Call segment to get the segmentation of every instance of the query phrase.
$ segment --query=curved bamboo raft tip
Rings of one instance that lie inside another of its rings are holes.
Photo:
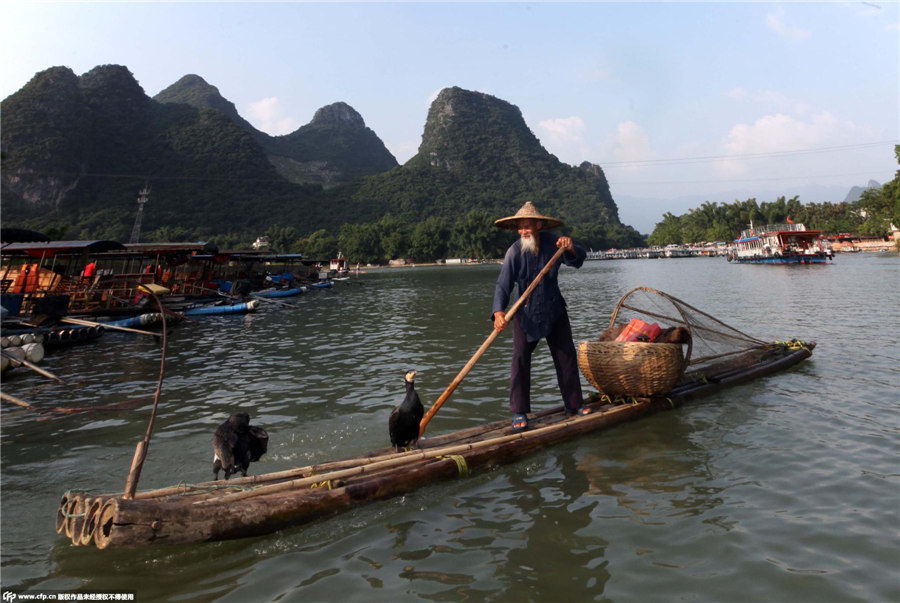
[[[72,495],[71,491],[66,491],[61,498],[61,500],[57,512],[55,524],[57,534],[63,534],[65,531],[65,527],[67,515],[67,508]]]
[[[82,546],[89,546],[95,542],[95,535],[99,522],[100,512],[105,502],[101,496],[85,502],[86,510],[78,543]]]
[[[85,495],[77,493],[69,497],[65,507],[64,513],[65,517],[64,524],[64,531],[66,536],[72,540],[73,544],[79,544],[84,516],[85,506]]]
[[[106,549],[111,544],[114,524],[118,511],[118,502],[116,498],[110,498],[104,502],[97,515],[97,520],[93,530],[93,536],[94,544],[100,549]]]

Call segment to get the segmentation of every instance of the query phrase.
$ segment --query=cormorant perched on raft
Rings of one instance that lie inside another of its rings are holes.
[[[389,431],[391,443],[398,451],[404,447],[413,445],[418,441],[421,420],[424,414],[424,408],[414,387],[414,380],[417,373],[414,369],[405,373],[406,394],[402,403],[393,410],[389,418]]]
[[[250,462],[258,461],[267,450],[268,438],[267,432],[261,428],[249,425],[250,415],[241,411],[232,415],[218,427],[214,435],[213,443],[214,447],[214,463],[213,468],[216,481],[220,470],[224,470],[226,481],[233,474],[239,471],[246,477]]]

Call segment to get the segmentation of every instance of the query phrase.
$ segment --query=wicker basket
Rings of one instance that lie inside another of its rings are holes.
[[[603,341],[581,341],[578,347],[578,364],[587,380],[601,393],[612,396],[624,395],[641,396],[663,395],[671,391],[683,374],[685,365],[681,344]]]

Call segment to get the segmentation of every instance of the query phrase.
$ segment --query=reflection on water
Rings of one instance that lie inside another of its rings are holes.
[[[378,600],[392,598],[442,600],[655,600],[665,597],[692,600],[888,601],[900,599],[896,563],[898,538],[897,402],[900,312],[893,293],[900,266],[896,255],[842,257],[830,266],[780,267],[733,265],[716,258],[588,262],[579,272],[565,268],[559,274],[577,340],[602,332],[619,297],[637,285],[661,289],[751,334],[770,339],[798,338],[819,341],[812,359],[786,372],[718,393],[680,408],[569,442],[468,479],[426,486],[403,497],[366,505],[329,519],[248,540],[109,552],[75,547],[52,531],[59,496],[66,490],[121,491],[136,444],[143,436],[159,369],[159,342],[121,333],[45,358],[45,367],[69,381],[67,387],[28,376],[4,379],[3,389],[40,407],[91,408],[91,413],[40,415],[15,407],[2,406],[2,588],[138,592],[141,600]],[[418,369],[417,388],[426,405],[437,398],[490,333],[490,307],[498,266],[382,270],[295,299],[295,309],[270,304],[254,315],[205,318],[180,324],[171,333],[159,415],[140,485],[142,489],[210,479],[212,431],[230,412],[245,408],[271,435],[269,452],[250,472],[270,472],[387,446],[387,415],[403,396],[403,372]],[[437,434],[505,418],[510,341],[505,333],[478,363],[428,427]],[[559,404],[552,362],[543,343],[534,357],[535,408]]]

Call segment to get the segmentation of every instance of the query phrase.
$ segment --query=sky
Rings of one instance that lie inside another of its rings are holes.
[[[841,202],[851,187],[892,180],[898,168],[893,146],[900,142],[900,2],[582,2],[578,3],[378,2],[23,2],[6,0],[0,6],[0,99],[19,91],[36,73],[55,66],[69,66],[78,76],[104,63],[126,66],[150,97],[188,74],[196,74],[215,87],[255,127],[272,135],[286,134],[310,122],[317,109],[341,100],[354,108],[402,165],[418,151],[429,106],[442,88],[455,86],[492,95],[516,106],[545,149],[570,166],[587,161],[603,167],[623,221],[648,234],[666,211],[680,216],[705,201],[727,203],[755,198],[760,202],[798,195],[801,202]]]

